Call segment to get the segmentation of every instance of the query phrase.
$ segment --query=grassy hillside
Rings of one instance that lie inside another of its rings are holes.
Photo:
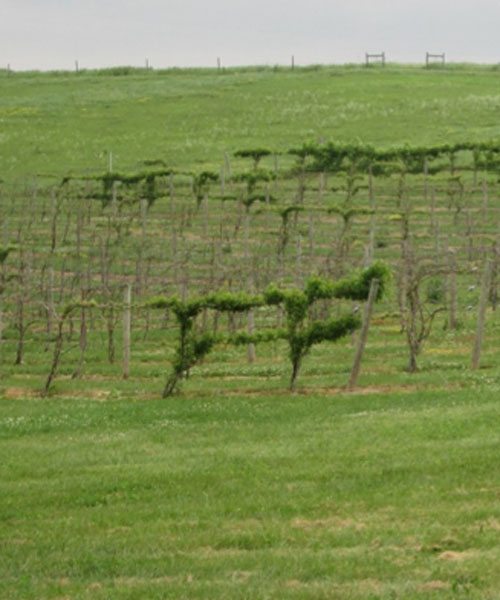
[[[500,104],[498,86],[500,74],[495,68],[459,66],[447,69],[390,66],[383,68],[337,67],[304,68],[293,71],[272,68],[227,70],[220,73],[212,70],[152,71],[120,69],[98,72],[36,74],[28,73],[0,74],[2,93],[0,97],[0,176],[8,179],[20,174],[82,172],[107,168],[109,151],[113,151],[115,167],[121,170],[133,168],[139,160],[161,158],[171,166],[186,167],[203,164],[220,165],[224,151],[232,152],[242,147],[267,146],[280,152],[310,139],[371,142],[379,146],[397,143],[427,144],[472,139],[483,140],[499,137],[498,111]]]

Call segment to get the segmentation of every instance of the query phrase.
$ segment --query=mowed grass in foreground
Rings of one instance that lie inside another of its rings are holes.
[[[68,398],[2,400],[0,411],[1,535],[0,597],[12,599],[79,598],[277,598],[379,599],[392,598],[498,598],[500,583],[498,538],[500,529],[499,390],[478,386],[474,389],[379,394],[295,395],[219,395],[213,386],[204,395],[179,397],[165,401],[99,400]]]

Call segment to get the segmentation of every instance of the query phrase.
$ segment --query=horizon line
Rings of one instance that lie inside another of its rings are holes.
[[[290,63],[263,63],[232,65],[225,65],[219,62],[211,66],[202,65],[155,67],[146,59],[144,66],[128,64],[119,64],[102,67],[83,67],[76,59],[73,68],[38,68],[14,69],[9,62],[6,67],[0,68],[0,73],[15,74],[48,74],[61,73],[74,74],[98,72],[110,72],[124,70],[122,75],[126,75],[126,71],[152,72],[175,71],[212,71],[221,72],[235,70],[284,70],[288,71],[299,70],[317,70],[329,68],[356,68],[371,69],[375,68],[382,69],[389,67],[435,69],[458,68],[472,67],[490,69],[500,68],[500,62],[475,62],[461,61],[429,62],[402,62],[387,60],[383,63],[375,62],[369,64],[362,62],[329,63],[315,62],[304,64],[297,64],[292,56]]]

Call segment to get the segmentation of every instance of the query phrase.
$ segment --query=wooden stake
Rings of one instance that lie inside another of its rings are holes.
[[[248,293],[253,293],[253,280],[249,265],[249,238],[250,216],[248,208],[246,211],[244,223],[244,259],[247,270],[247,289]],[[253,335],[255,331],[255,326],[254,311],[249,309],[248,314],[248,334]],[[248,348],[248,361],[252,364],[255,360],[256,356],[255,343],[249,343]]]
[[[55,312],[54,299],[54,269],[52,265],[48,268],[48,296],[47,300],[48,304],[47,319],[47,332],[50,339],[51,335],[52,337]]]
[[[248,316],[248,332],[251,336],[255,333],[255,324],[254,311],[249,309]],[[251,342],[248,346],[248,361],[251,363],[255,362],[256,357],[255,344]]]
[[[226,151],[224,154],[225,165],[225,169],[227,177],[230,179],[231,179],[231,162],[229,153]]]
[[[0,293],[0,367],[3,363],[2,358],[2,349],[3,333],[2,312],[2,296]]]
[[[208,198],[208,193],[206,193],[203,198],[203,234],[206,241],[208,238],[208,225],[209,219]]]
[[[487,259],[483,273],[480,299],[478,311],[478,315],[475,338],[472,357],[472,369],[475,370],[479,369],[481,351],[484,333],[484,327],[486,311],[492,271],[492,261]]]
[[[302,237],[299,232],[297,235],[297,245],[296,264],[296,268],[297,284],[300,289],[302,286]]]
[[[435,220],[435,208],[436,204],[435,199],[436,201],[435,194],[435,189],[431,187],[431,191],[430,222],[431,233],[435,234],[436,223]]]
[[[424,162],[424,203],[427,204],[428,200],[428,159],[429,158],[425,157]]]
[[[87,347],[87,334],[86,311],[85,305],[86,295],[86,291],[82,284],[81,292],[81,296],[82,304],[81,308],[80,329],[79,345],[80,353],[79,360],[76,368],[72,375],[73,379],[80,377],[82,372],[86,349]]]
[[[485,177],[483,177],[482,184],[482,216],[483,222],[486,218],[487,209],[488,201],[488,189],[487,182]]]
[[[51,222],[51,253],[53,253],[55,249],[56,245],[57,231],[57,224],[58,208],[56,204],[55,192],[54,188],[51,188],[50,197]]]
[[[125,286],[123,301],[124,301],[123,326],[123,378],[128,380],[130,373],[130,363],[131,341],[131,294],[132,286],[128,282]]]
[[[274,193],[277,194],[278,192],[278,181],[279,179],[278,175],[279,169],[279,165],[278,154],[274,153],[274,171],[275,175],[274,184]]]
[[[448,301],[450,293],[449,287],[450,283],[449,273],[445,272],[443,275],[442,287],[443,297],[443,301],[446,305]],[[443,238],[443,243],[442,256],[444,257],[444,261],[446,261],[446,258],[449,254],[449,241],[447,236]]]
[[[448,254],[449,262],[449,301],[450,303],[449,308],[450,312],[449,317],[449,324],[450,330],[455,330],[457,326],[457,294],[456,273],[457,267],[456,254],[454,250],[450,250]]]
[[[224,198],[226,194],[225,173],[225,171],[224,166],[222,166],[220,171],[221,175],[220,174],[221,194],[223,198]]]
[[[314,217],[312,212],[310,212],[309,215],[309,230],[308,234],[309,248],[309,255],[310,267],[312,266],[312,262],[314,254]]]
[[[371,164],[369,170],[369,200],[371,213],[370,218],[370,224],[369,241],[367,262],[367,266],[372,262],[374,257],[375,243],[375,227],[376,223],[375,216],[375,204],[374,189],[373,172]]]
[[[318,195],[318,202],[321,207],[323,196],[323,194],[325,186],[325,176],[324,172],[320,172],[319,176]]]
[[[364,310],[362,329],[359,337],[358,344],[348,386],[349,389],[353,389],[356,385],[357,380],[359,373],[361,362],[365,347],[374,304],[376,299],[379,286],[379,281],[374,278],[371,282],[369,294]]]

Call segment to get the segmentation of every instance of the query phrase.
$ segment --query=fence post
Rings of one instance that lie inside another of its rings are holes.
[[[485,317],[488,299],[488,295],[491,281],[492,267],[492,260],[487,260],[483,271],[481,291],[474,345],[472,357],[472,369],[476,371],[479,367],[479,363],[484,332]]]
[[[370,286],[369,295],[364,310],[362,327],[358,343],[348,386],[349,389],[353,389],[356,385],[357,379],[359,374],[360,366],[366,343],[370,323],[374,305],[379,287],[379,282],[377,279],[373,279]]]
[[[48,278],[47,301],[47,332],[50,339],[53,333],[53,328],[55,312],[54,293],[54,269],[52,265],[48,268]]]
[[[125,286],[124,295],[123,332],[123,378],[128,380],[130,372],[130,357],[131,335],[131,284],[127,283]]]
[[[454,250],[449,250],[448,254],[449,266],[449,308],[450,312],[449,317],[449,324],[450,330],[455,330],[457,327],[457,320],[456,316],[457,312],[457,286],[456,279],[457,265],[456,254]]]
[[[488,203],[488,188],[487,181],[485,176],[483,176],[482,185],[482,216],[483,222],[486,218]]]
[[[369,170],[369,201],[371,214],[370,215],[370,228],[369,235],[368,258],[368,265],[372,262],[374,257],[375,243],[375,229],[376,225],[375,210],[375,202],[374,189],[373,172],[372,165],[370,165]]]
[[[0,292],[0,367],[2,364],[2,356],[3,336],[3,332],[2,311],[2,295]]]

